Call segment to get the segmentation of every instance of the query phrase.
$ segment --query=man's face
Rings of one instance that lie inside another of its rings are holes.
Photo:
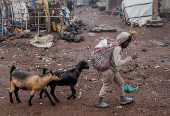
[[[126,41],[125,43],[124,41],[121,45],[121,46],[123,49],[127,48],[130,42]]]

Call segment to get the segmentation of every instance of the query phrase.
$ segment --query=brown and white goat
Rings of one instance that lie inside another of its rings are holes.
[[[30,106],[32,105],[31,101],[34,96],[35,92],[37,91],[44,90],[52,105],[56,105],[55,104],[51,99],[51,98],[48,93],[47,90],[47,85],[49,82],[53,80],[57,81],[60,79],[52,73],[52,71],[49,72],[51,73],[48,73],[44,75],[33,75],[23,72],[15,72],[13,71],[17,68],[14,66],[12,66],[10,72],[10,77],[11,89],[9,90],[10,102],[13,103],[12,92],[14,92],[16,97],[16,101],[17,99],[18,103],[21,102],[18,96],[18,91],[19,89],[28,90],[32,90],[31,93],[31,94],[30,98],[28,102]]]

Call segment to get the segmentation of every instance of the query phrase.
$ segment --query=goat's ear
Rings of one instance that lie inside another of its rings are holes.
[[[50,72],[53,76],[55,74],[54,71],[50,71]]]
[[[47,68],[43,68],[43,74],[45,74],[48,69]]]
[[[84,63],[84,60],[82,60],[81,63]]]
[[[53,75],[54,75],[52,71],[49,72]]]

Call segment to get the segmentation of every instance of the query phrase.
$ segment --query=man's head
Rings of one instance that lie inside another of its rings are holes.
[[[123,49],[127,48],[129,44],[131,41],[131,36],[129,36],[129,37],[126,41],[121,44],[121,46]]]
[[[129,44],[131,41],[131,35],[127,32],[121,32],[117,37],[116,39],[119,40],[123,38],[127,38],[128,39],[119,45],[124,49],[127,48]]]

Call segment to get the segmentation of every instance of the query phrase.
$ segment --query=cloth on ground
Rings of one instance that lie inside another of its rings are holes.
[[[50,34],[42,37],[39,37],[37,33],[34,38],[31,40],[30,41],[31,44],[37,47],[51,47],[53,43],[53,41],[54,35]]]

